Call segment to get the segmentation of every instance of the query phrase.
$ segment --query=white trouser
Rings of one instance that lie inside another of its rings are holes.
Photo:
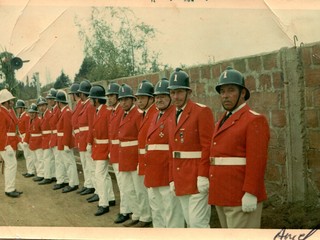
[[[112,163],[112,165],[116,178],[119,190],[120,196],[120,213],[125,215],[131,212],[129,207],[127,198],[124,194],[124,187],[123,180],[120,175],[119,172],[119,163]]]
[[[65,168],[63,161],[64,161],[63,156],[61,153],[63,151],[58,150],[56,146],[52,148],[54,154],[55,160],[55,172],[57,180],[57,184],[68,183],[69,181],[68,174],[67,176],[67,171]]]
[[[136,184],[135,183],[135,187],[138,199],[138,203],[140,211],[140,219],[138,220],[145,222],[150,222],[152,221],[151,210],[149,202],[148,192],[147,189],[144,184],[144,175],[138,175],[138,180]]]
[[[210,225],[211,207],[208,203],[208,193],[204,194],[205,193],[199,193],[197,194],[178,196],[178,198],[180,201],[185,220],[186,220],[187,226],[189,228],[210,228]]]
[[[79,181],[76,163],[73,151],[73,149],[70,149],[69,153],[63,150],[59,151],[60,153],[61,158],[63,162],[64,167],[66,171],[67,175],[69,179],[69,186],[72,187],[79,185]]]
[[[110,175],[108,170],[108,166],[109,164],[107,164],[106,180],[107,181],[106,185],[107,183],[107,189],[108,197],[109,201],[115,201],[115,197],[113,187],[112,179]],[[107,162],[109,163],[109,161]]]
[[[44,149],[43,152],[44,170],[44,178],[46,179],[50,179],[54,177],[55,177],[55,162],[54,158],[53,151],[50,147],[49,149]]]
[[[31,151],[28,146],[23,146],[23,150],[25,159],[26,161],[26,165],[27,173],[31,174],[35,174],[36,172],[35,164],[34,163],[34,159],[33,159]]]
[[[169,186],[163,186],[161,187],[148,188],[148,193],[150,206],[152,211],[152,220],[154,228],[185,228],[185,223],[183,214],[180,202],[176,196],[171,193]]]
[[[136,192],[136,185],[139,180],[138,179],[137,171],[130,171],[128,172],[120,171],[118,176],[122,179],[123,187],[123,194],[125,195],[128,202],[129,207],[132,213],[132,220],[139,220],[140,218],[140,211],[138,203],[138,200]]]
[[[84,176],[84,181],[83,186],[87,188],[91,188],[95,187],[93,185],[91,174],[92,174],[90,166],[92,166],[92,163],[87,164],[87,159],[86,154],[87,156],[87,151],[81,151],[80,153],[79,151],[81,163]]]
[[[44,167],[43,154],[43,150],[41,149],[37,149],[35,150],[31,150],[31,151],[34,161],[36,169],[36,173],[38,174],[35,174],[39,177],[44,177]]]
[[[112,184],[110,187],[110,181],[107,180],[107,176],[111,178],[108,172],[108,161],[104,160],[96,160],[94,161],[95,169],[96,191],[99,196],[99,206],[100,206],[104,207],[109,206],[109,201],[114,199],[111,199],[110,192],[111,187],[112,189]],[[113,198],[114,198],[114,194],[113,193]]]
[[[15,150],[13,156],[9,156],[6,151],[0,151],[0,154],[3,160],[5,165],[4,168],[5,189],[5,192],[11,192],[15,190],[15,181],[17,169],[17,163]]]

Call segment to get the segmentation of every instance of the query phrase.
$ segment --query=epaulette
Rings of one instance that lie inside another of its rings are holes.
[[[198,106],[202,107],[206,107],[206,105],[198,103],[196,103]]]
[[[252,114],[257,115],[262,115],[252,110],[249,110]]]

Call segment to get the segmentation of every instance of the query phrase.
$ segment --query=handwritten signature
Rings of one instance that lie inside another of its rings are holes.
[[[313,229],[309,232],[307,234],[303,233],[299,234],[292,234],[288,232],[287,233],[285,228],[284,228],[277,233],[273,239],[275,240],[279,239],[280,240],[305,240],[312,236],[318,229],[319,225],[314,229]]]

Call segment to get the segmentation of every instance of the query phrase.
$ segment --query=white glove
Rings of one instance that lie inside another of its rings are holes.
[[[24,142],[22,143],[24,148],[29,147],[29,144],[26,142]]]
[[[175,186],[173,181],[169,183],[170,188],[170,192],[175,195]]]
[[[245,212],[252,212],[256,210],[257,206],[257,197],[251,194],[246,192],[242,198],[242,211]]]
[[[24,148],[23,143],[21,142],[18,143],[18,148],[19,150],[23,150]]]
[[[70,153],[71,151],[69,147],[68,146],[64,146],[64,150],[66,153]]]
[[[92,151],[92,145],[91,144],[87,144],[86,149],[86,151],[91,153]]]
[[[9,157],[12,157],[14,155],[14,151],[12,147],[10,146],[12,145],[7,145],[5,148],[6,152]]]
[[[209,187],[209,179],[207,177],[199,176],[197,178],[197,186],[199,193],[208,193]]]

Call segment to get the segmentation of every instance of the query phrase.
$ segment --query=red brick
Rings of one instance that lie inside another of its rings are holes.
[[[313,64],[318,65],[320,64],[320,46],[319,44],[312,47],[312,60]]]
[[[304,75],[305,79],[305,83],[307,87],[314,87],[319,86],[320,73],[320,69],[315,69],[305,68]]]
[[[319,127],[318,111],[313,109],[311,110],[305,110],[305,121],[306,127],[313,128]]]
[[[211,79],[211,66],[205,66],[201,67],[201,78],[204,79]]]
[[[278,54],[276,53],[272,53],[270,54],[269,54],[262,56],[262,58],[264,70],[273,70],[271,69],[277,68],[277,60]]]
[[[254,71],[261,72],[262,69],[261,58],[260,56],[256,56],[254,57],[248,58],[248,64],[249,70]]]
[[[246,63],[245,59],[238,59],[234,61],[234,69],[235,69],[241,72],[241,73],[245,73],[246,71]]]
[[[301,52],[303,65],[308,66],[306,65],[311,65],[311,57],[310,53],[311,49],[308,47],[303,47]]]
[[[312,148],[316,149],[320,149],[320,130],[313,130],[309,129],[309,130],[306,137],[309,139],[309,147]]]
[[[270,129],[270,137],[269,144],[269,148],[276,147],[280,146],[279,145],[278,136],[278,130],[271,128]]]
[[[274,72],[273,74],[272,72],[273,86],[276,89],[282,88],[284,87],[283,74],[282,72]]]
[[[272,84],[271,83],[271,79],[270,75],[266,74],[262,74],[261,76],[260,74],[259,81],[259,90],[266,90],[270,89]]]
[[[196,82],[198,82],[200,78],[200,71],[199,67],[194,67],[196,68],[190,68],[188,73],[191,80],[191,81]]]
[[[251,92],[250,103],[253,109],[258,109],[258,107],[261,107],[265,109],[265,110],[274,109],[278,109],[279,103],[279,93],[275,92],[261,92],[257,93],[253,92],[252,94]]]
[[[212,66],[212,70],[213,78],[219,78],[221,73],[221,68],[220,64],[219,64]]]
[[[280,90],[282,91],[278,91],[280,100],[279,99],[280,106],[278,107],[282,109],[285,108],[285,94],[284,90]]]
[[[266,176],[265,178],[269,180],[267,181],[271,181],[273,182],[277,181],[281,181],[282,177],[281,172],[281,168],[278,166],[274,164],[269,161],[267,165]]]
[[[205,88],[205,84],[203,83],[199,83],[199,82],[195,84],[195,88],[193,89],[197,92],[197,96],[205,96],[206,94]]]
[[[312,89],[314,88],[310,87],[306,87],[305,90],[305,95],[306,107],[313,107],[314,102],[313,101],[313,94],[309,94],[312,93]]]
[[[256,91],[256,81],[254,77],[250,75],[246,77],[245,80],[245,84],[247,88],[248,88],[250,92],[252,91]]]
[[[270,113],[272,114],[271,121],[272,119],[271,125],[274,127],[281,127],[279,128],[286,126],[286,118],[285,111],[283,110],[274,110]]]
[[[307,152],[307,160],[309,168],[311,169],[320,171],[320,151],[317,149],[309,149]]]
[[[316,107],[320,107],[320,88],[318,88],[314,90],[313,95],[313,106]]]
[[[286,161],[286,156],[285,149],[275,148],[269,148],[268,157],[269,160],[272,160],[272,162],[277,164],[284,165]]]

